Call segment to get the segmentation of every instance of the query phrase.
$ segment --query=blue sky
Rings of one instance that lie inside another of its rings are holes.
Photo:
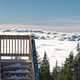
[[[50,23],[50,24],[57,23],[80,23],[80,0],[0,0],[0,23],[7,23],[11,24],[9,23],[13,24],[11,23],[16,24],[16,23],[19,24],[31,24],[36,23],[34,24],[41,23],[45,23],[43,24]]]

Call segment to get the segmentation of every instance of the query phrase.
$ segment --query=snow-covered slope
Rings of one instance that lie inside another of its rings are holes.
[[[67,58],[71,51],[75,52],[74,53],[74,56],[77,54],[76,49],[77,42],[71,41],[63,41],[49,40],[35,40],[36,44],[36,48],[39,55],[39,59],[40,57],[41,61],[44,55],[44,51],[45,52],[47,53],[50,64],[50,66],[51,72],[56,63],[56,60],[58,62],[58,66],[62,66],[62,63],[63,65],[66,58]]]
[[[41,31],[37,32],[36,31],[32,31],[33,36],[35,36],[35,38],[39,39],[52,40],[65,41],[79,41],[80,39],[80,33],[70,33],[56,32],[51,32],[47,31],[49,32],[45,31]]]

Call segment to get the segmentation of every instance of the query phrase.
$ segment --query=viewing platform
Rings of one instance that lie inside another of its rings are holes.
[[[35,53],[33,53],[33,49],[35,49],[33,46],[32,40],[31,33],[27,32],[0,32],[0,80],[37,80],[36,77],[36,73],[35,71],[37,62],[33,61],[36,60],[34,56]]]

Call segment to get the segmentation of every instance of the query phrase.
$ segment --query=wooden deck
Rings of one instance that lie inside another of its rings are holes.
[[[7,74],[4,75],[3,71],[6,72],[5,71],[5,69],[3,70],[3,66],[4,68],[6,63],[7,64],[8,64],[9,67],[10,65],[11,64],[20,62],[19,63],[21,62],[22,63],[26,62],[26,64],[24,65],[28,66],[30,65],[25,65],[29,63],[30,63],[32,67],[27,67],[30,69],[31,69],[32,74],[27,74],[29,78],[29,76],[33,76],[31,77],[33,78],[27,79],[27,77],[23,79],[24,80],[35,80],[34,74],[35,74],[34,70],[34,66],[32,60],[32,47],[31,36],[29,35],[0,35],[0,76],[0,80],[10,80],[7,78],[9,77],[5,75]],[[29,58],[28,62],[27,60],[19,60],[21,61],[14,59],[15,60],[9,59],[8,60],[6,59],[3,60],[1,57],[5,57],[3,56],[10,57],[8,56],[12,57],[10,56],[15,57],[25,57],[25,56]],[[7,79],[3,79],[3,77],[7,77],[6,78]],[[27,68],[26,69],[27,71]]]

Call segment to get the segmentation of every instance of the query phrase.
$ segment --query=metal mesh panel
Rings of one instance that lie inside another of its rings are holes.
[[[32,68],[32,63],[27,62],[23,61],[19,62],[21,61],[8,62],[4,61],[6,62],[3,62],[1,66],[2,68],[1,73],[2,71],[2,77],[1,75],[2,79],[3,80],[33,80],[33,78],[32,73],[33,75]]]

